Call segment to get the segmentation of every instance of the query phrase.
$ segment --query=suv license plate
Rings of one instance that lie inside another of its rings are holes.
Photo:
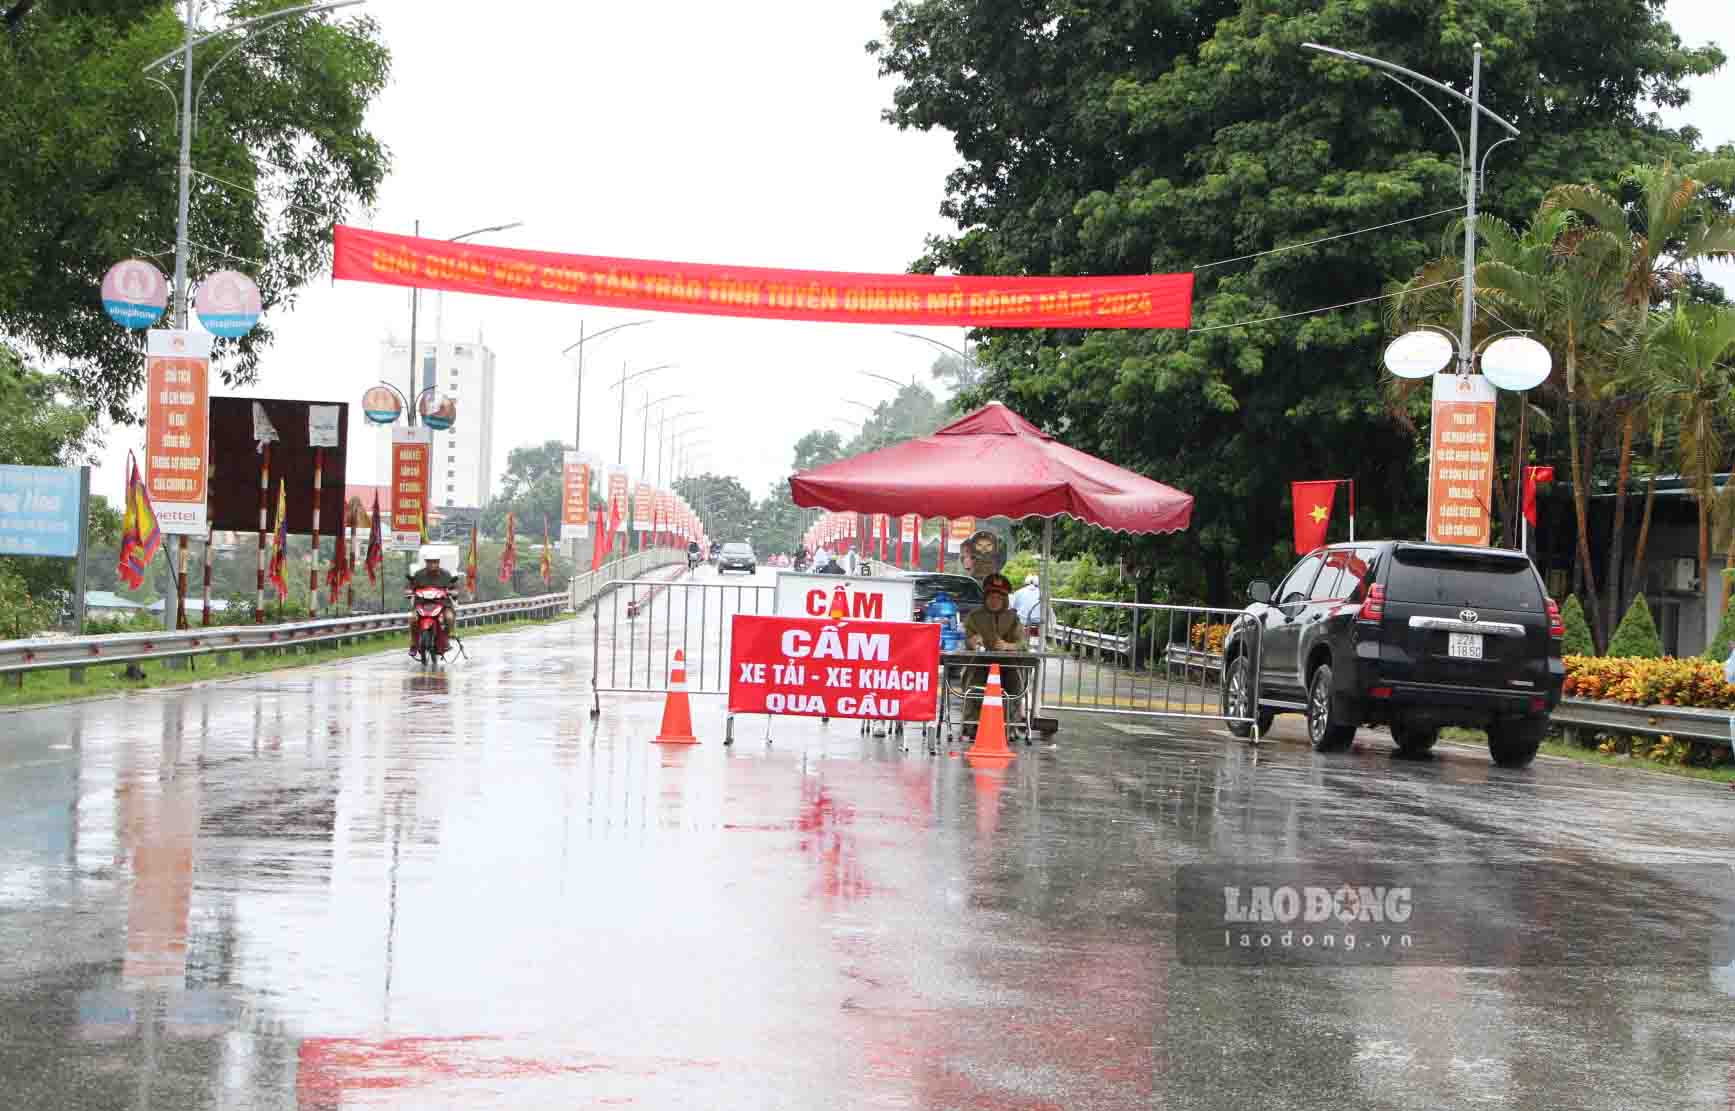
[[[1449,633],[1449,655],[1454,658],[1483,659],[1483,637],[1479,634]]]

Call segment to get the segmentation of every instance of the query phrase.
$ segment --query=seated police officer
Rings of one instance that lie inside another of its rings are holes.
[[[1027,648],[1024,623],[1010,605],[1011,583],[1004,575],[993,573],[983,580],[984,604],[970,613],[963,623],[966,647],[973,650],[996,652],[1023,652]],[[965,686],[972,689],[966,700],[966,734],[973,737],[982,697],[976,690],[986,686],[989,668],[977,666],[966,670]],[[1009,703],[1023,694],[1025,679],[1024,669],[1003,667],[1001,673],[1003,689]]]

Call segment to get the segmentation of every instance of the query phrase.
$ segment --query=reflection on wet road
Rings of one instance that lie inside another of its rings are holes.
[[[723,748],[720,700],[696,701],[700,748],[654,747],[658,699],[604,695],[600,720],[588,716],[592,626],[586,620],[471,641],[469,661],[426,677],[399,655],[0,718],[0,1080],[16,1108],[424,1108],[437,1107],[996,1108],[1676,1108],[1728,1106],[1735,986],[1727,969],[1612,963],[1534,967],[1212,967],[1177,959],[1174,872],[1185,865],[1287,861],[1483,862],[1497,878],[1503,865],[1549,860],[1587,884],[1548,904],[1551,930],[1622,930],[1637,947],[1664,947],[1704,894],[1671,887],[1669,865],[1726,862],[1732,825],[1726,789],[1549,762],[1512,774],[1465,750],[1404,764],[1374,745],[1329,758],[1289,744],[1254,752],[1213,729],[1067,718],[1058,739],[997,770],[860,735],[850,722],[753,724]]]

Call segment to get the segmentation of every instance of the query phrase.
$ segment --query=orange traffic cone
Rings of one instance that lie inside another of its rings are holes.
[[[965,755],[969,758],[1011,760],[1016,754],[1008,748],[1005,725],[1004,697],[998,664],[991,664],[981,706],[974,745]]]
[[[675,649],[660,733],[655,739],[655,743],[696,744],[699,740],[693,735],[686,681],[686,672],[683,649]]]

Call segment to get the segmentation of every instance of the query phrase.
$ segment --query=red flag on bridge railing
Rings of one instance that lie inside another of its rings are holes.
[[[595,572],[600,569],[604,562],[607,546],[603,523],[600,519],[595,522],[595,527],[592,535],[593,547],[590,569]]]
[[[1325,544],[1331,513],[1339,480],[1324,480],[1292,483],[1294,541],[1297,554],[1307,554]]]

